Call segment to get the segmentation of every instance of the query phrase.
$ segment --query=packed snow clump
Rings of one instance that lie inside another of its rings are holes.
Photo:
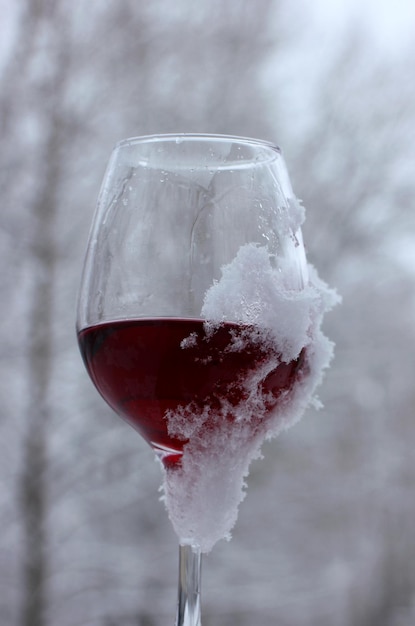
[[[233,386],[229,386],[229,392],[200,408],[191,403],[166,416],[170,434],[186,441],[180,466],[166,471],[163,488],[166,507],[176,532],[182,543],[198,544],[207,553],[220,538],[228,538],[237,518],[238,508],[245,495],[245,481],[251,461],[259,456],[262,444],[299,420],[310,403],[319,404],[314,394],[332,357],[333,345],[321,331],[323,315],[339,301],[337,294],[320,279],[312,266],[308,264],[308,278],[302,289],[293,286],[293,265],[282,257],[275,258],[265,246],[250,242],[241,247],[232,262],[222,268],[222,276],[206,292],[201,313],[207,337],[212,336],[226,322],[240,325],[241,330],[226,349],[235,353],[258,349],[265,356],[258,361],[258,365],[235,381],[239,394],[236,400],[231,400]],[[266,381],[281,381],[282,372],[286,377],[277,394]],[[194,348],[197,338],[192,336],[183,342],[182,349]]]

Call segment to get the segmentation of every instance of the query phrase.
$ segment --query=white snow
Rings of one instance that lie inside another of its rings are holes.
[[[333,345],[321,331],[322,316],[340,300],[336,293],[320,280],[314,268],[308,264],[308,281],[302,289],[298,289],[298,267],[292,259],[269,254],[268,247],[250,243],[242,246],[231,263],[223,267],[221,278],[207,290],[201,314],[209,338],[224,321],[242,324],[244,330],[236,335],[226,350],[236,352],[259,345],[266,356],[255,371],[250,371],[236,381],[238,388],[244,388],[243,400],[233,403],[225,396],[214,406],[205,405],[201,410],[193,402],[167,415],[169,432],[177,437],[189,440],[184,449],[181,466],[166,471],[163,489],[166,506],[174,528],[182,543],[198,544],[207,553],[220,538],[228,538],[237,518],[239,505],[245,495],[245,481],[251,461],[260,455],[262,443],[298,421],[310,403],[319,404],[313,394],[332,358]],[[293,384],[279,396],[276,404],[270,410],[270,390],[263,387],[266,377],[282,363],[290,363],[301,355],[305,355],[304,363]],[[183,349],[194,346],[197,338],[191,336],[181,344]]]

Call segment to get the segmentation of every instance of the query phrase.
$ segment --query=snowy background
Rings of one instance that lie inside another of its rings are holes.
[[[99,187],[113,143],[124,137],[159,132],[218,132],[265,138],[282,146],[295,190],[308,210],[304,232],[309,258],[323,278],[343,295],[343,304],[328,315],[324,331],[337,343],[336,358],[320,393],[324,411],[309,411],[301,423],[264,448],[265,458],[255,463],[232,541],[219,543],[203,564],[203,625],[242,626],[413,626],[415,622],[415,511],[414,424],[415,145],[415,3],[401,1],[209,0],[95,0],[0,0],[0,126],[1,138],[0,289],[2,308],[0,367],[0,623],[9,626],[156,626],[173,624],[177,578],[177,541],[159,498],[160,470],[146,444],[108,410],[90,384],[79,356],[74,330],[75,301],[87,236]]]

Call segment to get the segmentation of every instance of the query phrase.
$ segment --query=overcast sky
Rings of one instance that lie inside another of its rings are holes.
[[[323,30],[327,28],[332,33],[339,30],[351,22],[362,27],[372,37],[377,46],[388,53],[396,51],[409,44],[415,34],[415,2],[411,0],[314,0],[312,11],[316,28]],[[299,5],[304,2],[300,0]]]

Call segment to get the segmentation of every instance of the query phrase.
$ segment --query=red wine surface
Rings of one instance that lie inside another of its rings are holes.
[[[169,434],[166,413],[192,403],[196,410],[209,406],[214,411],[224,398],[233,407],[244,401],[246,390],[242,380],[258,369],[269,356],[270,348],[259,341],[246,339],[248,327],[231,323],[222,324],[212,333],[206,334],[203,320],[193,319],[157,318],[108,322],[82,330],[78,336],[81,352],[89,374],[99,392],[116,413],[134,427],[155,450],[160,453],[166,466],[180,460],[185,440],[173,437]],[[260,383],[268,398],[267,410],[272,411],[281,393],[291,387],[300,368],[301,357],[288,364],[280,363]],[[244,339],[238,348],[238,338],[243,335]],[[230,412],[228,419],[235,419]]]

